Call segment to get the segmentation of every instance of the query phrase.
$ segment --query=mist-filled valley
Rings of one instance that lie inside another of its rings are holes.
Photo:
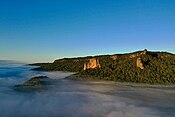
[[[67,72],[50,72],[34,71],[30,69],[35,66],[27,66],[20,63],[8,62],[1,61],[0,64],[0,117],[64,117],[175,117],[175,86],[169,87],[136,86],[128,85],[120,83],[111,82],[103,81],[76,81],[65,79],[64,78],[72,74]],[[24,82],[30,78],[39,75],[46,75],[51,79],[47,85],[42,88],[38,89],[31,89],[31,91],[22,91],[14,89],[14,85],[20,84]]]

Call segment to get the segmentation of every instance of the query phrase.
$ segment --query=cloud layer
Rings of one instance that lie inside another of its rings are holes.
[[[19,75],[13,77],[10,75],[6,78],[0,78],[0,117],[14,117],[12,116],[21,117],[166,117],[175,117],[175,100],[174,98],[175,94],[175,90],[172,88],[163,89],[159,88],[152,88],[134,87],[118,85],[114,83],[110,82],[102,82],[72,81],[61,79],[71,74],[72,73],[58,72],[36,72],[28,70],[28,68],[21,68],[20,72],[15,72]],[[17,91],[12,88],[13,85],[23,82],[28,78],[36,75],[46,75],[53,79],[53,81],[43,89],[30,92],[23,92]],[[19,68],[15,69],[18,71]],[[10,72],[7,70],[8,73],[12,73]]]

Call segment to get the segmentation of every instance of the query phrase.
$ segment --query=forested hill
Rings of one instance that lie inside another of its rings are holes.
[[[48,64],[33,64],[36,65],[40,65],[40,67],[35,69],[36,70],[40,70],[59,71],[66,71],[77,72],[78,75],[82,76],[86,76],[94,78],[124,82],[136,82],[140,83],[161,84],[170,84],[175,83],[175,55],[171,53],[165,52],[157,52],[147,51],[146,49],[143,51],[139,51],[131,53],[123,54],[107,55],[93,56],[74,58],[65,58],[56,60],[52,63]]]

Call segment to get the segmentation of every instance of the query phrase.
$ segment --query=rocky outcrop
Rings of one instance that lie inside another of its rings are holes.
[[[77,59],[75,59],[74,62],[79,62],[79,60]]]
[[[88,69],[101,68],[101,66],[98,59],[94,58],[88,60],[90,61],[86,63],[84,63],[84,69],[83,67],[84,70]]]
[[[139,56],[142,55],[146,55],[148,53],[147,49],[143,50],[142,52],[133,54],[130,55],[130,58],[134,58]]]
[[[109,57],[112,58],[114,60],[116,60],[118,58],[117,55],[113,55]]]
[[[146,55],[148,53],[147,49],[144,49],[144,51],[140,53],[143,55]]]
[[[137,67],[141,68],[139,69],[144,69],[144,67],[142,59],[139,57],[138,59],[137,57],[136,63]]]

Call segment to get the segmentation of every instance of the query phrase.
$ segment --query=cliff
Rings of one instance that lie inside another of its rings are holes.
[[[38,68],[35,70],[40,70],[61,71],[68,71],[75,72],[80,75],[97,77],[100,79],[104,79],[123,82],[137,82],[141,83],[160,84],[164,84],[175,83],[175,55],[171,53],[165,52],[155,52],[149,51],[145,50],[124,54],[107,55],[93,56],[84,57],[72,58],[65,58],[56,60],[52,63],[48,64],[43,64]]]
[[[139,69],[144,69],[144,67],[142,59],[139,57],[138,59],[137,57],[136,63],[137,67],[141,68]]]
[[[83,67],[84,70],[97,68],[101,68],[101,66],[98,59],[93,58],[88,60],[90,61],[85,63],[84,64],[84,69]]]

